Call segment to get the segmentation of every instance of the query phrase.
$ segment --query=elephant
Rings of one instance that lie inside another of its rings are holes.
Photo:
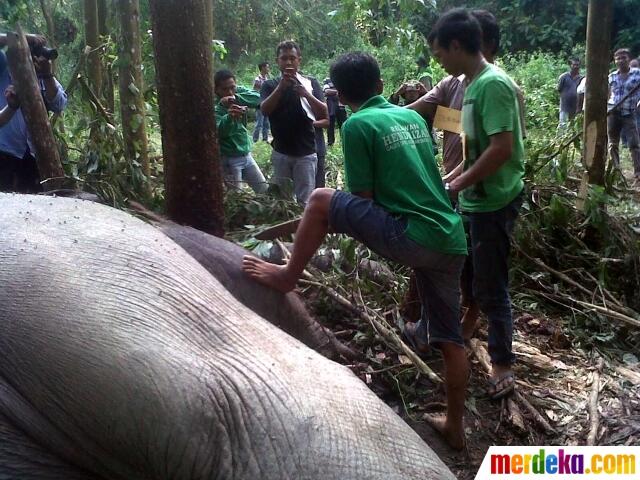
[[[194,480],[198,479],[265,480],[376,479],[383,480],[454,479],[453,474],[417,434],[345,367],[330,361],[271,324],[235,299],[205,268],[159,230],[123,212],[105,206],[74,199],[0,194],[0,443],[0,478],[36,480]]]
[[[340,342],[330,330],[322,326],[310,315],[301,299],[293,291],[285,294],[253,281],[242,272],[242,257],[250,253],[245,249],[227,240],[211,235],[188,226],[179,225],[151,212],[138,203],[130,202],[133,210],[152,222],[158,228],[170,238],[183,248],[223,285],[236,299],[262,317],[328,358],[336,361],[340,359],[353,360],[358,358],[358,354]]]

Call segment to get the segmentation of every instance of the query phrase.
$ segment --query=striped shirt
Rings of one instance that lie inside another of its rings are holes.
[[[635,87],[640,83],[640,69],[636,68],[631,68],[624,79],[619,70],[611,73],[608,78],[610,92],[610,96],[608,100],[608,112],[619,102]],[[639,88],[623,102],[618,109],[621,115],[629,115],[634,114],[638,101],[640,101],[640,88]]]

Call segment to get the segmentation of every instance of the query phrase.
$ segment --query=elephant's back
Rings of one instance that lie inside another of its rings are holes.
[[[238,303],[198,262],[158,230],[122,212],[89,202],[46,197],[0,194],[0,375],[0,410],[40,444],[76,465],[111,478],[203,478],[398,479],[453,478],[447,468],[408,426],[346,369],[319,356]]]

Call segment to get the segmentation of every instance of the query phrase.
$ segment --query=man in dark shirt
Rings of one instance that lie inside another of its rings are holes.
[[[302,75],[298,72],[301,60],[300,47],[293,41],[283,41],[276,48],[276,58],[282,76],[275,79],[264,82],[261,88],[261,112],[270,118],[274,150],[271,157],[274,171],[274,181],[281,186],[289,179],[293,181],[294,194],[298,202],[305,205],[309,196],[315,187],[317,162],[314,127],[324,126],[328,113],[320,84],[315,78]]]
[[[560,103],[559,126],[562,127],[576,115],[577,109],[577,89],[583,77],[580,74],[580,60],[576,58],[572,58],[569,63],[570,65],[570,71],[563,74],[559,77],[558,84],[558,91],[560,95]]]

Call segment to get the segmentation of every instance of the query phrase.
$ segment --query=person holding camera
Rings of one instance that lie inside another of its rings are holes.
[[[388,99],[390,103],[401,106],[408,105],[414,102],[428,92],[425,87],[420,81],[410,81],[408,82],[404,82]]]
[[[35,193],[42,190],[39,174],[35,157],[35,150],[23,115],[19,107],[20,103],[13,87],[4,51],[0,50],[0,92],[5,92],[0,97],[0,120],[5,124],[0,127],[0,191],[14,191],[22,193]],[[60,113],[65,108],[67,101],[67,96],[62,86],[56,79],[53,73],[51,60],[57,58],[57,50],[46,48],[46,39],[40,35],[26,35],[27,41],[31,51],[33,62],[46,108],[50,111]],[[0,49],[6,46],[6,35],[0,35]]]
[[[316,79],[299,73],[301,55],[299,46],[294,41],[283,41],[276,48],[277,63],[281,73],[281,77],[264,82],[261,89],[261,111],[270,118],[273,140],[272,160],[275,182],[281,186],[289,180],[293,181],[294,194],[298,203],[305,205],[316,184],[317,155],[314,127],[323,128],[328,122],[328,114],[321,86]]]
[[[267,188],[267,183],[260,169],[251,154],[252,142],[246,127],[247,119],[247,108],[258,108],[260,104],[259,93],[241,86],[237,86],[234,74],[228,70],[224,69],[216,72],[214,76],[215,93],[219,100],[215,107],[216,124],[225,180],[233,188],[239,188],[243,181],[247,182],[256,193],[264,193]]]

